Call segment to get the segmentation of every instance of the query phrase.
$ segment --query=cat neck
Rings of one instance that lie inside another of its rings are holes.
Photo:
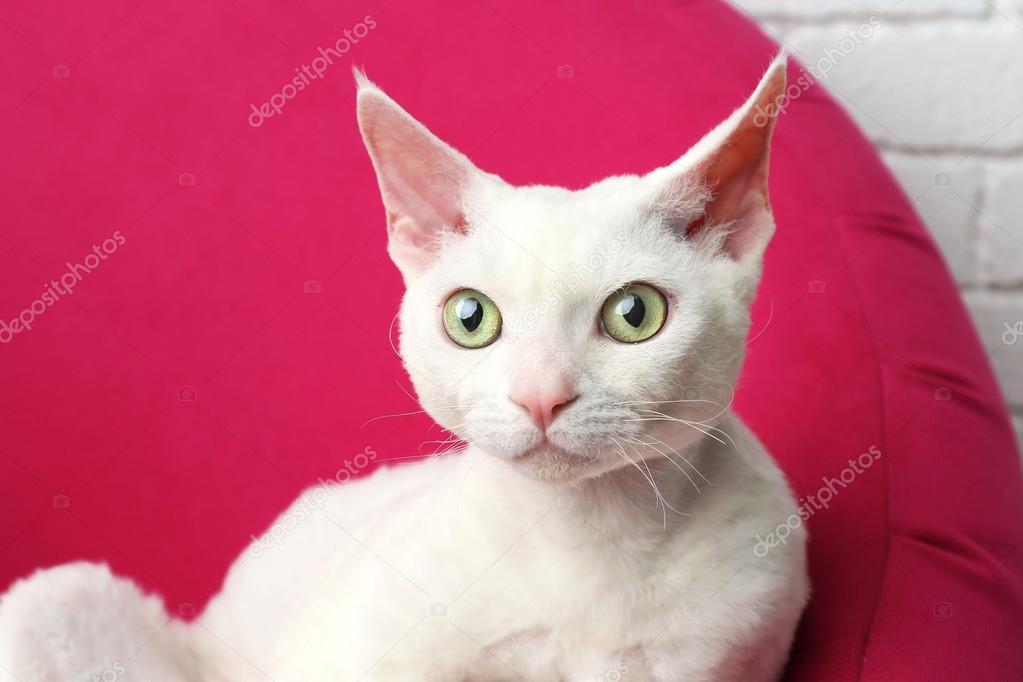
[[[581,481],[576,487],[578,504],[571,510],[581,520],[611,537],[628,538],[631,543],[644,534],[651,539],[678,531],[688,526],[696,505],[713,492],[713,483],[722,466],[721,457],[715,455],[721,444],[703,435],[695,441],[678,445],[666,440],[660,454],[628,464],[600,476]]]

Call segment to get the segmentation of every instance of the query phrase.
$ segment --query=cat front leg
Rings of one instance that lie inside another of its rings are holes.
[[[786,662],[801,608],[801,600],[793,600],[791,608],[783,608],[772,613],[765,610],[751,617],[737,617],[735,613],[726,616],[724,611],[705,617],[696,617],[678,627],[674,626],[662,636],[645,647],[648,668],[637,678],[649,682],[777,682]],[[747,612],[756,612],[762,605],[755,604],[744,607]]]

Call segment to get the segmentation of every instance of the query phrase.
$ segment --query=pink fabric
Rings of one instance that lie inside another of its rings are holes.
[[[749,93],[777,48],[732,10],[716,2],[451,2],[442,10],[413,2],[144,2],[107,0],[81,4],[1,1],[0,6],[0,194],[0,318],[10,321],[117,231],[125,241],[36,317],[30,330],[0,335],[0,588],[37,567],[82,558],[102,560],[165,596],[171,609],[188,616],[216,591],[229,563],[307,484],[365,462],[355,455],[372,446],[380,461],[415,453],[436,434],[426,418],[367,419],[416,409],[388,337],[401,283],[385,255],[383,209],[355,124],[350,66],[359,63],[406,108],[478,162],[512,181],[584,185],[607,174],[644,171],[674,159]],[[1023,677],[1023,536],[1023,488],[1013,441],[995,383],[943,262],[900,191],[843,113],[818,86],[796,99],[780,119],[771,186],[780,229],[768,256],[738,408],[777,456],[801,496],[812,494],[873,446],[882,456],[809,519],[814,596],[796,643],[789,680],[1008,680]],[[252,128],[248,118],[347,30],[358,41],[274,115]]]

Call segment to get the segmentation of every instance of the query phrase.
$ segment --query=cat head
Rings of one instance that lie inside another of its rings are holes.
[[[401,354],[424,409],[447,430],[530,476],[553,483],[577,482],[649,458],[668,457],[702,438],[726,413],[743,356],[749,324],[749,306],[759,280],[763,253],[775,228],[767,188],[770,140],[785,82],[784,57],[774,61],[749,100],[675,162],[641,176],[614,176],[577,191],[548,186],[514,186],[481,169],[429,131],[358,71],[357,118],[377,175],[386,213],[389,252],[407,284],[399,316]]]

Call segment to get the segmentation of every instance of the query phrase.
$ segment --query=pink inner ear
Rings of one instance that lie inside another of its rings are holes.
[[[762,236],[762,232],[770,218],[767,194],[767,149],[769,133],[762,128],[746,129],[746,123],[732,135],[728,144],[712,161],[705,177],[714,194],[705,210],[706,221],[713,225],[731,224],[730,232],[723,247],[734,257],[740,258],[751,249]]]
[[[388,221],[391,254],[406,274],[422,270],[433,258],[444,233],[466,233],[468,228],[463,206],[463,194],[477,172],[466,158],[437,138],[385,95],[377,90],[364,90],[359,93],[359,123],[376,170]]]
[[[372,131],[370,139],[378,160],[383,198],[393,227],[403,218],[411,219],[419,230],[436,232],[445,229],[458,229],[465,224],[460,195],[467,174],[446,151],[438,148],[406,122],[400,122],[385,132]]]
[[[770,68],[752,98],[722,126],[731,126],[722,140],[714,145],[715,149],[699,162],[692,175],[709,190],[712,196],[704,207],[703,215],[686,226],[684,233],[687,238],[695,238],[719,227],[729,231],[721,247],[733,258],[740,259],[764,245],[774,229],[767,188],[770,141],[778,109],[772,105],[783,91],[785,84],[784,62],[778,59]],[[765,111],[774,112],[763,120]]]
[[[701,165],[702,182],[712,191],[712,197],[705,207],[704,214],[686,227],[686,237],[694,237],[716,226],[728,226],[729,232],[722,248],[734,258],[740,259],[770,234],[771,220],[767,188],[768,163],[771,126],[756,125],[752,116],[747,115],[730,134],[718,150]]]
[[[704,181],[711,189],[713,196],[705,206],[704,213],[686,226],[684,235],[688,238],[696,238],[708,230],[727,225],[729,232],[722,247],[733,257],[740,258],[754,246],[769,221],[769,207],[766,191],[766,165],[762,157],[742,165],[736,162],[737,156],[725,152],[711,162]]]

